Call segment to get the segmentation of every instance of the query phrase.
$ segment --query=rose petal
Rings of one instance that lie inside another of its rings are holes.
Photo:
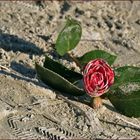
[[[100,59],[97,59],[90,61],[85,67],[83,74],[83,76],[84,86],[87,93],[91,96],[99,96],[103,94],[108,91],[109,87],[113,84],[114,80],[114,71],[112,69],[104,60]]]

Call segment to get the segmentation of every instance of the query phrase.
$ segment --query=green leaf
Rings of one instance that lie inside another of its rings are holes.
[[[112,84],[112,88],[115,88],[119,86],[127,83],[136,82],[140,82],[140,68],[139,67],[127,66],[123,66],[125,67],[120,67],[115,70],[116,75],[115,78],[115,82],[113,86]]]
[[[36,63],[36,65],[35,65],[38,77],[46,84],[59,91],[68,93],[72,95],[80,96],[85,94],[85,92],[81,89],[77,87],[64,78],[58,74],[48,69],[43,67]]]
[[[94,59],[101,58],[107,61],[109,65],[110,63],[110,65],[113,64],[116,58],[116,56],[114,55],[112,55],[102,50],[93,50],[95,51],[91,51],[83,55],[82,57],[78,58],[79,62],[83,65],[87,64],[89,61]]]
[[[84,77],[79,73],[75,72],[71,70],[70,70],[61,64],[53,60],[47,56],[45,58],[44,67],[51,70],[52,71],[53,71],[58,74],[60,75],[69,81],[73,83],[78,80],[82,79]]]
[[[82,34],[82,30],[81,26],[79,22],[73,19],[68,19],[65,26],[58,36],[56,43],[56,49],[57,53],[61,55],[62,56],[69,51],[75,48],[76,46],[79,42]]]
[[[118,111],[127,116],[132,117],[132,116],[135,117],[140,117],[140,90],[131,92],[129,93],[124,93],[121,89],[117,88],[114,93],[110,94],[108,94],[108,97],[111,102]]]

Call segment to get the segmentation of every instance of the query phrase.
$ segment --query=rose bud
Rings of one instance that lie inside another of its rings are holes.
[[[86,92],[88,92],[86,93],[92,97],[98,97],[107,92],[110,87],[114,82],[114,73],[113,69],[109,66],[107,62],[106,62],[102,59],[96,59],[91,61],[85,66],[83,74],[83,78],[84,86]],[[101,106],[100,105],[100,104],[99,102],[97,106]],[[96,103],[96,101],[91,102],[94,103]],[[94,105],[95,106],[96,108],[96,105]],[[99,98],[98,99],[99,101]]]
[[[83,75],[84,77],[83,82],[84,80],[84,86],[87,93],[89,95],[93,97],[97,97],[100,96],[108,91],[109,87],[114,83],[114,72],[110,66],[105,61],[101,59],[96,59],[91,61],[85,66]]]

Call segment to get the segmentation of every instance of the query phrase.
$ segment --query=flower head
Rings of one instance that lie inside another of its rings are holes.
[[[109,66],[107,62],[106,62],[102,59],[96,59],[91,61],[85,66],[83,74],[83,77],[84,87],[88,95],[93,96],[91,97],[96,97],[100,96],[108,91],[109,87],[114,83],[114,73],[113,69]]]

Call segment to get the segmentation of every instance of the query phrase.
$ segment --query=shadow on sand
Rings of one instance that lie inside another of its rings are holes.
[[[28,41],[26,41],[14,35],[4,34],[6,33],[1,33],[0,36],[0,48],[2,48],[6,51],[21,52],[31,55],[35,54],[36,55],[41,55],[43,52],[43,50],[39,48],[34,44]]]

